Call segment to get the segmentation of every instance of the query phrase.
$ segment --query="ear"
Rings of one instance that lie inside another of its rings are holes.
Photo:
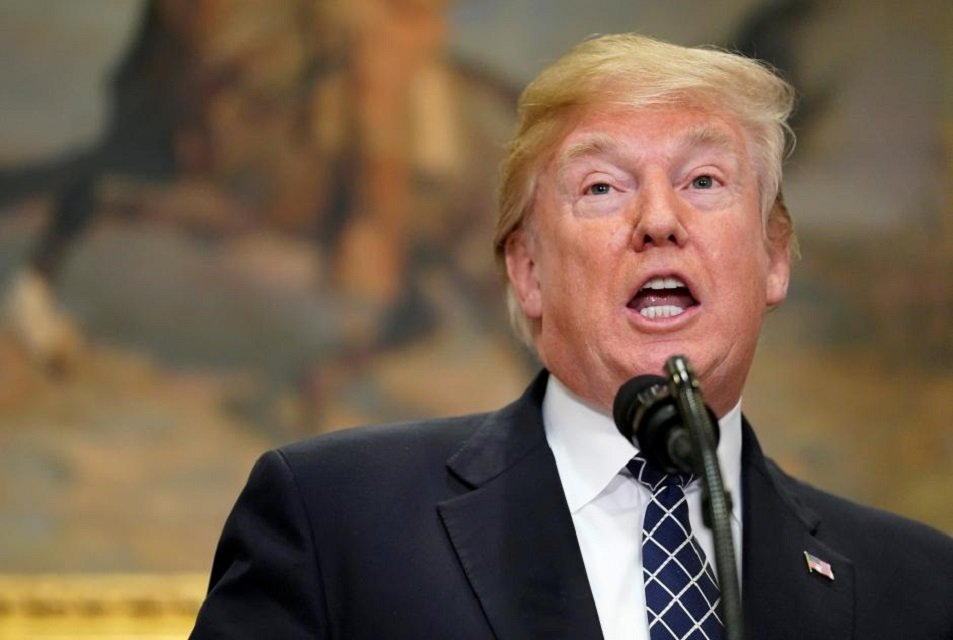
[[[769,309],[776,307],[786,298],[788,287],[792,257],[796,251],[796,240],[791,219],[783,200],[783,196],[779,193],[773,209],[769,215],[766,241],[768,254],[768,269],[766,281],[766,304]]]
[[[766,302],[769,309],[778,305],[786,298],[790,274],[791,254],[789,246],[785,243],[784,245],[772,245],[768,246],[769,254],[769,262],[766,283]]]
[[[505,258],[508,278],[517,300],[523,312],[529,319],[538,320],[542,315],[542,306],[541,291],[536,268],[537,262],[536,243],[533,234],[524,228],[516,229],[507,239],[505,246]]]

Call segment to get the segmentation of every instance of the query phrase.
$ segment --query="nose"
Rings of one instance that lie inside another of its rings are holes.
[[[633,248],[638,252],[653,247],[674,246],[679,247],[684,246],[688,236],[681,214],[681,208],[684,204],[680,200],[667,176],[644,181],[635,205],[635,218],[632,239]]]

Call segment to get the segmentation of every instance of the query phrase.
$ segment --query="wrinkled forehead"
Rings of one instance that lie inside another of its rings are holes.
[[[563,131],[562,139],[555,144],[547,165],[558,173],[564,168],[580,160],[595,157],[612,159],[622,157],[637,158],[652,155],[673,159],[686,157],[694,153],[716,153],[740,165],[749,157],[749,145],[744,129],[736,119],[721,113],[695,108],[667,107],[665,108],[615,109],[591,109],[578,115]]]

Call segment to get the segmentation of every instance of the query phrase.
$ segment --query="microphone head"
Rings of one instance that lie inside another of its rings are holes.
[[[650,393],[658,387],[666,388],[666,380],[662,376],[646,374],[631,378],[620,387],[613,402],[613,418],[617,428],[626,439],[638,446],[635,431],[635,420],[637,411],[648,403]]]

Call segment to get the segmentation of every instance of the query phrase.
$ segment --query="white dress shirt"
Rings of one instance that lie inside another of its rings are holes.
[[[630,475],[625,466],[638,450],[618,432],[611,417],[588,405],[569,391],[551,374],[543,403],[543,417],[546,437],[553,454],[572,517],[605,640],[649,640],[643,585],[641,549],[641,530],[645,510],[651,499],[650,491]],[[740,475],[741,440],[741,413],[740,402],[719,421],[721,436],[717,452],[725,484],[733,499],[732,528],[740,578],[741,508]],[[685,491],[693,532],[714,569],[714,546],[711,531],[703,525],[700,484],[696,482]]]

